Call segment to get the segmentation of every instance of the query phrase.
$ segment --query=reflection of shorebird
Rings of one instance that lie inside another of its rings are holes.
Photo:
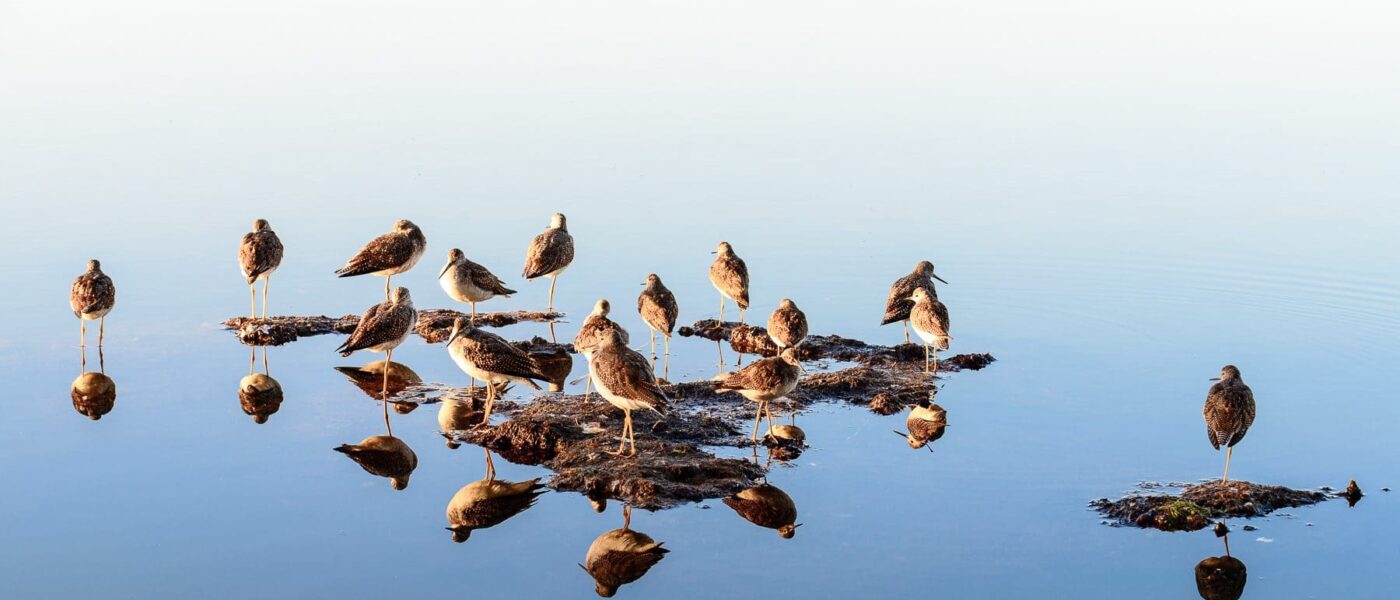
[[[414,370],[403,364],[386,360],[371,362],[360,367],[339,366],[334,369],[346,376],[349,381],[372,399],[381,400],[386,397],[393,398],[411,387],[421,385],[423,380]]]
[[[609,332],[617,332],[623,345],[629,343],[629,336],[625,329],[609,318],[610,310],[610,302],[605,299],[599,299],[595,304],[594,309],[581,325],[573,343],[575,350],[584,356],[586,360],[591,361],[594,352]],[[586,382],[585,401],[589,396],[589,389],[592,383],[591,379]]]
[[[343,444],[333,450],[345,454],[362,467],[365,471],[377,476],[389,478],[392,486],[396,491],[406,489],[410,477],[417,465],[417,457],[411,448],[402,440],[391,435],[377,435],[366,438],[357,444]]]
[[[678,304],[674,295],[662,282],[655,273],[648,275],[644,284],[645,288],[638,297],[638,312],[651,330],[651,353],[652,367],[654,372],[656,355],[655,338],[658,331],[664,336],[665,366],[663,370],[663,377],[669,377],[669,343],[678,319]]]
[[[913,407],[906,419],[907,433],[895,431],[898,435],[906,438],[910,447],[914,449],[925,447],[928,443],[938,440],[944,435],[947,426],[946,411],[939,405],[925,400]]]
[[[1204,600],[1238,600],[1242,595],[1247,579],[1247,569],[1243,562],[1231,556],[1229,551],[1228,534],[1223,536],[1226,552],[1224,556],[1208,557],[1197,564],[1194,570],[1198,593]]]
[[[255,284],[257,280],[262,279],[264,283],[262,317],[267,318],[267,299],[270,276],[278,267],[283,257],[283,245],[276,233],[271,228],[265,219],[257,219],[253,225],[253,230],[243,236],[240,247],[239,256],[241,270],[250,288],[250,319],[256,315],[256,299]]]
[[[746,264],[733,250],[729,243],[721,241],[713,254],[717,255],[711,266],[709,275],[711,283],[721,295],[721,302],[718,320],[722,325],[726,298],[733,300],[740,309],[739,323],[743,325],[745,312],[749,305],[749,275]]]
[[[270,376],[267,359],[267,348],[263,346],[264,362],[264,373],[255,373],[256,355],[256,348],[251,348],[249,373],[240,380],[238,395],[243,412],[252,417],[255,423],[260,424],[266,423],[269,417],[278,411],[284,398],[284,394],[279,382]]]
[[[646,534],[630,529],[631,506],[623,505],[624,524],[622,528],[610,530],[597,537],[588,549],[584,563],[579,565],[595,580],[595,591],[601,597],[612,597],[622,585],[634,582],[643,576],[670,551]]]
[[[390,296],[390,284],[392,276],[410,270],[422,256],[426,248],[426,239],[420,228],[408,220],[400,220],[395,223],[393,230],[374,239],[367,244],[348,261],[345,266],[335,272],[340,277],[347,277],[370,274],[386,277],[385,286],[386,301]]]
[[[937,293],[933,283],[934,278],[940,282],[947,283],[934,273],[934,265],[928,261],[920,261],[910,274],[900,278],[891,285],[881,325],[892,323],[898,321],[904,322],[905,343],[910,343],[909,326],[910,313],[914,305],[912,295],[915,290],[921,287],[927,290],[933,298],[937,299]]]
[[[911,310],[909,321],[915,332],[923,341],[926,357],[925,363],[926,373],[937,373],[937,350],[947,350],[952,337],[949,333],[950,322],[947,308],[923,288],[917,288],[912,295],[915,304]],[[930,348],[932,348],[932,370],[930,370]]]
[[[724,503],[745,519],[759,526],[777,530],[780,536],[786,539],[792,538],[800,524],[796,524],[797,510],[791,497],[778,488],[767,483],[763,483],[738,492],[733,496],[723,499]]]
[[[453,361],[470,376],[484,381],[488,395],[481,425],[489,425],[490,416],[499,385],[509,382],[521,383],[537,390],[541,389],[535,380],[548,381],[548,377],[529,353],[496,335],[471,326],[465,318],[457,317],[447,343],[448,352]]]
[[[668,398],[660,387],[645,357],[625,345],[618,330],[609,330],[605,335],[601,344],[596,347],[589,363],[590,376],[602,396],[612,405],[624,411],[624,422],[621,442],[617,451],[610,454],[619,455],[630,441],[630,454],[636,454],[632,417],[632,411],[649,409],[663,415],[667,407]]]
[[[791,299],[783,298],[780,303],[778,309],[773,312],[767,323],[767,334],[780,349],[798,346],[808,336],[808,323],[805,315]]]
[[[480,423],[484,412],[477,404],[476,399],[466,394],[451,393],[446,395],[441,399],[437,416],[440,432],[446,440],[447,448],[456,449],[460,447],[461,443],[457,441],[456,432],[467,430]]]
[[[366,311],[349,337],[337,350],[346,357],[359,350],[386,353],[386,361],[392,362],[392,351],[406,339],[416,322],[417,314],[407,288],[401,287],[395,289],[391,300],[372,306]],[[387,398],[389,372],[386,368],[383,379],[383,392]]]
[[[1220,377],[1211,380],[1218,381],[1210,388],[1203,412],[1209,440],[1217,451],[1223,444],[1228,450],[1222,482],[1228,481],[1228,471],[1233,447],[1243,439],[1255,417],[1256,407],[1252,390],[1243,382],[1239,369],[1232,365],[1223,366]]]
[[[503,282],[485,267],[466,258],[460,249],[454,248],[450,251],[447,263],[440,272],[438,279],[441,287],[452,298],[458,301],[468,303],[471,308],[471,322],[474,326],[477,311],[476,304],[498,296],[507,297],[517,292],[504,286]]]
[[[525,264],[521,275],[528,281],[541,277],[549,277],[551,281],[546,312],[553,312],[552,303],[557,278],[571,263],[574,258],[574,240],[568,231],[565,215],[556,212],[551,219],[551,223],[548,229],[534,238],[527,249]]]
[[[538,496],[544,493],[544,487],[537,478],[516,483],[495,479],[495,471],[490,452],[486,450],[486,474],[482,480],[470,483],[457,491],[451,499],[445,511],[453,541],[459,543],[465,542],[474,530],[493,527],[533,506]]]
[[[101,348],[99,345],[99,371],[95,372],[86,371],[86,355],[84,347],[80,364],[81,373],[71,384],[70,394],[73,406],[76,411],[93,420],[99,420],[113,409],[116,396],[116,386],[112,378],[105,374],[105,359]]]
[[[87,320],[99,320],[99,348],[105,339],[105,316],[114,308],[115,298],[115,288],[111,278],[104,273],[98,260],[88,260],[86,271],[74,280],[70,292],[70,306],[75,315],[80,319],[80,346],[85,347],[85,325]]]
[[[789,348],[782,351],[779,356],[764,358],[736,372],[729,374],[716,388],[717,392],[735,391],[758,404],[752,439],[756,444],[759,425],[764,415],[768,414],[770,430],[772,426],[771,411],[767,410],[769,402],[784,397],[796,387],[800,376],[801,366],[796,356],[796,349]]]

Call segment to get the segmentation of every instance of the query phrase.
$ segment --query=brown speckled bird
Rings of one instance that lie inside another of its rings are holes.
[[[453,248],[449,254],[447,263],[440,272],[438,278],[441,288],[454,300],[468,303],[471,308],[471,322],[474,326],[477,311],[476,304],[498,296],[507,297],[517,292],[505,286],[502,281],[487,268],[466,258],[461,249]]]
[[[364,439],[358,444],[344,444],[333,449],[346,455],[362,467],[365,471],[377,476],[389,478],[393,489],[402,490],[406,488],[410,477],[417,465],[417,457],[411,448],[402,440],[391,435],[376,435]]]
[[[923,288],[917,288],[910,297],[914,300],[914,305],[910,313],[909,323],[923,342],[926,358],[925,365],[927,373],[937,373],[937,350],[948,349],[952,337],[949,333],[950,321],[947,308]],[[930,348],[933,354],[930,360]]]
[[[780,301],[779,307],[771,315],[767,323],[767,331],[768,335],[780,349],[797,347],[808,335],[808,323],[805,315],[792,300],[785,298]]]
[[[249,374],[240,379],[238,395],[241,407],[244,413],[252,417],[255,423],[260,424],[266,423],[269,417],[278,411],[284,398],[284,393],[278,381],[271,377],[267,365],[267,350],[264,345],[264,372],[258,373],[254,371],[256,360],[256,348],[251,349]]]
[[[539,478],[516,482],[495,479],[495,471],[490,452],[486,450],[486,474],[482,480],[473,482],[459,489],[450,500],[445,512],[448,523],[447,530],[451,531],[453,542],[460,543],[467,541],[474,530],[493,527],[532,507],[545,489]]]
[[[658,331],[664,336],[666,364],[663,376],[669,376],[669,342],[677,323],[679,307],[674,294],[664,285],[659,277],[654,273],[648,275],[643,285],[644,289],[639,296],[637,306],[638,312],[651,330],[651,351],[652,367],[654,371],[656,354],[655,338]]]
[[[794,348],[786,348],[778,356],[761,359],[725,377],[716,388],[717,392],[736,391],[746,398],[757,403],[757,410],[752,439],[756,445],[758,439],[758,429],[764,414],[768,415],[770,429],[773,427],[769,403],[790,393],[797,386],[801,371],[801,365]]]
[[[881,324],[885,325],[898,321],[904,322],[905,344],[910,341],[908,320],[914,305],[912,298],[913,291],[921,287],[927,290],[933,298],[937,300],[937,292],[932,280],[947,283],[934,273],[934,265],[928,261],[920,261],[911,273],[895,281],[891,286]]]
[[[762,483],[739,492],[733,496],[723,499],[724,503],[745,519],[759,526],[776,530],[782,538],[789,539],[793,537],[797,528],[802,525],[796,523],[797,510],[791,497],[778,488],[767,483]]]
[[[534,380],[549,381],[532,355],[497,335],[472,326],[464,317],[458,317],[455,321],[447,342],[448,355],[464,372],[486,384],[488,394],[481,426],[489,425],[489,420],[500,384],[511,382],[523,384],[537,390],[542,389]]]
[[[113,379],[105,374],[105,362],[99,347],[99,358],[101,371],[86,371],[86,355],[84,350],[82,360],[82,372],[72,383],[70,393],[73,406],[76,411],[93,420],[99,420],[114,408],[116,396],[116,385]]]
[[[104,273],[98,260],[93,259],[88,261],[86,271],[75,279],[70,290],[70,306],[75,315],[80,319],[80,346],[85,347],[85,324],[87,320],[99,320],[99,348],[103,343],[105,336],[105,317],[115,305],[115,288],[111,278]]]
[[[584,564],[579,564],[595,581],[595,592],[602,597],[612,597],[622,585],[634,582],[643,576],[670,551],[646,534],[630,529],[631,506],[623,505],[624,527],[605,532],[596,538],[588,548]]]
[[[376,238],[368,243],[349,260],[345,266],[335,272],[340,277],[348,277],[369,274],[386,277],[385,286],[386,300],[390,295],[392,276],[410,270],[422,256],[426,248],[426,239],[420,228],[408,220],[400,220],[395,223],[393,230]]]
[[[266,318],[268,289],[270,282],[270,275],[279,267],[283,257],[283,245],[276,233],[271,228],[265,219],[257,219],[253,224],[253,230],[242,237],[239,253],[240,268],[250,288],[250,318],[256,317],[256,300],[255,283],[261,278],[264,282],[262,318]]]
[[[575,350],[584,356],[586,360],[591,360],[594,351],[602,342],[604,337],[610,332],[616,331],[624,345],[630,343],[630,337],[626,330],[609,318],[611,308],[609,300],[599,299],[595,304],[593,311],[584,320],[573,342]],[[589,398],[592,383],[591,378],[586,381],[585,400]]]
[[[943,437],[947,427],[946,410],[937,404],[924,400],[913,407],[906,419],[907,433],[895,431],[898,435],[906,438],[909,446],[913,449],[923,448],[928,444]]]
[[[710,269],[710,280],[721,296],[720,310],[718,319],[722,324],[726,298],[733,300],[740,309],[739,323],[743,324],[745,312],[749,305],[749,276],[746,263],[736,255],[728,242],[721,241],[713,254],[717,255]]]
[[[574,258],[574,241],[567,229],[566,217],[561,213],[554,213],[551,219],[551,223],[548,229],[534,238],[528,248],[522,275],[528,282],[540,277],[549,277],[551,281],[546,312],[553,312],[552,303],[557,278],[571,263]]]
[[[1256,407],[1252,390],[1243,382],[1239,369],[1232,365],[1226,365],[1222,370],[1220,376],[1211,380],[1217,382],[1210,389],[1203,410],[1209,440],[1216,451],[1222,446],[1227,447],[1227,455],[1222,482],[1228,482],[1228,472],[1233,446],[1240,442],[1255,419]]]
[[[362,316],[356,327],[349,337],[336,351],[347,357],[359,350],[388,353],[386,360],[392,360],[392,350],[403,342],[416,324],[417,316],[408,288],[400,287],[395,289],[391,300],[370,307]]]
[[[624,422],[621,442],[617,451],[610,454],[621,455],[626,445],[630,443],[630,454],[636,454],[632,417],[632,411],[649,409],[663,416],[667,408],[668,398],[658,383],[645,357],[625,345],[618,330],[610,330],[605,335],[602,343],[594,349],[592,358],[589,362],[589,374],[600,394],[612,405],[624,411]]]

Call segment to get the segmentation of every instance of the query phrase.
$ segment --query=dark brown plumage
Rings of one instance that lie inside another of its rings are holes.
[[[270,416],[274,414],[279,410],[284,398],[284,393],[278,381],[267,374],[261,373],[252,373],[240,379],[238,396],[241,408],[245,414],[251,416],[255,423],[261,424],[266,423]]]
[[[597,346],[601,344],[603,339],[609,332],[614,331],[618,333],[623,344],[630,343],[629,335],[622,327],[608,317],[610,313],[610,302],[605,299],[599,299],[595,304],[595,308],[583,322],[573,342],[575,350],[589,356]]]
[[[937,299],[937,294],[933,279],[946,283],[934,273],[934,265],[928,261],[920,261],[911,273],[895,281],[891,286],[881,324],[884,325],[900,321],[906,322],[905,338],[907,344],[909,340],[907,325],[914,303],[912,296],[914,290],[921,287],[927,290],[932,298]]]
[[[710,279],[713,285],[722,295],[719,319],[723,322],[724,299],[728,298],[734,300],[741,310],[740,322],[743,322],[743,311],[749,307],[749,273],[745,262],[737,256],[728,242],[720,242],[715,253],[717,256],[710,268]]]
[[[634,582],[643,576],[670,551],[646,534],[630,530],[630,507],[624,507],[625,523],[623,527],[605,532],[596,538],[588,549],[584,564],[579,565],[595,580],[595,591],[600,597],[612,597],[622,585]]]
[[[716,387],[717,392],[738,392],[746,398],[757,403],[757,412],[751,441],[757,443],[759,426],[764,414],[768,415],[770,430],[772,426],[771,412],[768,405],[771,401],[784,397],[796,387],[800,378],[801,367],[794,348],[788,348],[781,351],[779,356],[761,359],[725,377]]]
[[[408,484],[410,476],[417,466],[417,457],[411,448],[400,439],[389,435],[376,435],[365,439],[357,444],[344,444],[333,449],[346,455],[362,467],[365,471],[377,476],[389,478],[394,489],[403,490]]]
[[[459,543],[465,542],[474,530],[493,527],[533,506],[537,498],[546,491],[539,478],[518,482],[494,479],[495,471],[488,449],[487,454],[487,472],[483,479],[466,485],[457,491],[451,499],[445,511],[453,541]]]
[[[551,281],[547,311],[552,311],[552,301],[557,278],[571,263],[574,258],[574,241],[567,229],[567,218],[561,213],[556,213],[552,216],[550,228],[535,237],[527,249],[522,275],[527,281],[542,277],[550,277]]]
[[[390,351],[402,343],[416,323],[417,315],[407,288],[398,287],[390,301],[374,305],[366,311],[350,336],[337,350],[343,356],[349,356],[354,352],[360,350],[369,350],[375,352]]]
[[[609,330],[594,351],[589,364],[590,378],[602,396],[612,405],[624,411],[624,422],[621,442],[618,450],[612,454],[621,454],[625,445],[630,443],[631,453],[635,454],[635,437],[632,431],[632,411],[649,409],[664,415],[668,406],[668,398],[657,381],[646,357],[626,346],[617,330]]]
[[[400,363],[380,360],[372,362],[360,367],[335,367],[336,371],[344,375],[359,389],[373,399],[381,399],[386,393],[388,397],[396,396],[411,386],[423,384],[421,377],[409,367]]]
[[[335,272],[339,277],[348,277],[369,274],[386,276],[386,298],[389,294],[391,277],[409,270],[417,263],[426,249],[426,239],[420,228],[408,220],[401,220],[396,222],[393,230],[372,240],[347,261],[346,265]]]
[[[645,288],[638,298],[637,309],[644,321],[652,328],[669,338],[672,334],[677,323],[679,310],[675,296],[662,282],[657,274],[649,274],[644,284]]]
[[[114,381],[104,373],[90,371],[83,373],[73,381],[70,392],[72,403],[75,410],[93,420],[98,420],[110,412],[114,407],[116,395],[116,386]]]
[[[447,263],[440,272],[438,277],[441,288],[453,299],[468,303],[471,307],[474,321],[476,310],[476,304],[497,296],[508,297],[517,291],[505,286],[502,280],[485,267],[466,258],[460,249],[454,248],[450,251]]]
[[[532,355],[497,335],[471,326],[465,318],[457,317],[447,343],[449,355],[458,366],[473,378],[482,380],[486,385],[488,394],[481,425],[488,425],[498,388],[502,384],[513,382],[525,384],[537,390],[542,388],[533,380],[549,381],[548,377]]]
[[[805,315],[792,300],[784,298],[777,309],[771,314],[767,324],[767,332],[770,338],[781,348],[796,347],[808,336],[808,323]]]
[[[925,447],[926,445],[943,437],[947,427],[946,412],[942,407],[935,403],[931,403],[926,400],[915,405],[906,419],[907,433],[900,434],[905,436],[910,447],[916,449]]]
[[[723,499],[724,503],[745,519],[759,526],[777,530],[780,536],[786,539],[792,538],[800,524],[796,524],[797,510],[791,497],[778,488],[767,483],[763,483],[744,490],[728,498]]]
[[[75,315],[80,319],[80,329],[81,345],[85,346],[85,320],[100,320],[99,347],[105,338],[105,317],[115,305],[115,287],[110,277],[103,272],[99,260],[93,259],[88,261],[86,271],[75,279],[70,289],[70,306]]]
[[[1228,481],[1228,469],[1233,446],[1240,442],[1255,419],[1256,406],[1252,391],[1243,381],[1238,368],[1232,365],[1223,366],[1219,380],[1210,389],[1203,410],[1209,441],[1216,450],[1223,446],[1227,448],[1226,468],[1222,481]]]
[[[937,350],[945,350],[949,348],[950,332],[950,320],[947,308],[923,288],[917,288],[911,296],[915,303],[909,317],[909,323],[924,343],[926,355],[926,372],[930,372],[930,359],[929,350],[933,350],[931,362],[933,372],[937,371]]]
[[[1209,557],[1199,562],[1194,569],[1198,593],[1204,600],[1238,600],[1242,595],[1247,579],[1247,569],[1242,561],[1228,555],[1217,557]]]
[[[247,283],[251,285],[259,278],[264,278],[278,268],[283,257],[284,247],[278,236],[264,219],[259,219],[254,222],[252,231],[244,235],[240,245],[239,256],[241,268]]]

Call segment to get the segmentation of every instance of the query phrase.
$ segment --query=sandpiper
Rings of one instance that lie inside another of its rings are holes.
[[[952,337],[949,333],[950,322],[947,308],[923,288],[916,288],[911,297],[915,303],[910,312],[909,321],[915,332],[923,341],[926,358],[925,363],[926,373],[937,373],[937,350],[947,350]],[[930,350],[932,346],[932,357],[930,362]]]
[[[554,213],[551,219],[551,223],[548,229],[534,238],[527,250],[522,276],[528,281],[541,277],[547,277],[551,279],[547,312],[553,312],[552,303],[557,278],[571,263],[574,257],[574,241],[568,230],[565,216],[561,213]]]
[[[764,414],[768,415],[770,430],[773,426],[768,404],[773,400],[784,397],[795,389],[801,373],[801,364],[797,357],[795,348],[786,348],[778,356],[761,359],[727,376],[715,389],[719,392],[735,391],[758,404],[752,440],[756,444],[758,440],[758,429]]]
[[[670,551],[646,534],[630,530],[631,506],[623,505],[624,527],[605,532],[596,538],[587,550],[585,562],[579,565],[595,580],[595,592],[602,597],[612,597],[622,585],[634,582],[643,576]]]
[[[335,370],[344,375],[360,390],[373,399],[393,398],[410,388],[423,384],[421,376],[408,366],[397,362],[381,360],[371,362],[360,367],[337,366]]]
[[[749,276],[745,262],[736,255],[728,242],[722,241],[714,252],[717,256],[711,266],[709,276],[712,284],[721,295],[720,313],[718,319],[722,324],[726,298],[733,300],[740,309],[739,323],[743,324],[745,311],[749,305]]]
[[[641,285],[645,286],[638,299],[638,311],[651,330],[651,355],[653,371],[656,355],[655,338],[658,331],[663,335],[665,347],[664,351],[666,359],[663,376],[669,377],[669,342],[678,320],[678,304],[674,295],[655,273],[647,275],[646,281]]]
[[[389,478],[393,489],[402,490],[407,487],[410,477],[417,465],[417,456],[403,440],[390,435],[377,435],[366,438],[357,444],[344,444],[333,449],[346,455],[362,467],[365,471],[377,476]]]
[[[457,491],[449,502],[445,511],[453,541],[459,543],[467,541],[474,530],[493,527],[533,506],[539,496],[545,492],[545,486],[536,478],[516,483],[495,479],[495,471],[490,452],[486,450],[486,474],[482,480],[470,483]]]
[[[779,308],[772,313],[767,323],[767,331],[768,335],[780,349],[796,347],[808,336],[808,323],[805,315],[792,300],[785,298],[780,301]]]
[[[75,315],[80,319],[80,346],[85,347],[85,324],[87,320],[99,320],[99,348],[105,339],[105,316],[114,308],[115,298],[115,288],[111,278],[104,273],[98,260],[92,259],[87,262],[87,270],[75,279],[70,289],[70,306]]]
[[[478,405],[476,399],[468,394],[452,393],[442,396],[437,416],[440,432],[445,439],[448,449],[458,449],[461,444],[457,439],[458,432],[470,429],[479,423],[483,412],[482,407]]]
[[[504,286],[503,282],[485,267],[466,258],[461,249],[453,248],[449,254],[447,263],[440,272],[438,279],[443,290],[452,298],[458,301],[468,303],[471,307],[471,323],[475,325],[476,311],[476,304],[497,296],[508,297],[517,292]]]
[[[1252,391],[1243,381],[1239,369],[1231,364],[1222,368],[1220,376],[1211,380],[1217,382],[1210,388],[1203,410],[1209,441],[1217,451],[1222,445],[1227,447],[1227,455],[1222,482],[1227,482],[1229,465],[1233,447],[1243,439],[1255,417],[1256,407]]]
[[[489,420],[497,393],[497,385],[508,382],[518,382],[537,390],[542,389],[534,380],[548,381],[548,377],[529,353],[514,345],[499,336],[474,327],[465,318],[457,317],[447,343],[448,352],[453,361],[470,376],[484,381],[488,394],[481,426],[489,425]]]
[[[733,496],[723,499],[724,503],[745,519],[759,526],[777,530],[781,538],[788,539],[793,537],[797,528],[802,525],[796,523],[797,510],[791,497],[778,488],[765,482],[741,491]]]
[[[944,435],[947,426],[946,411],[940,405],[924,400],[913,407],[906,419],[906,426],[908,433],[895,431],[896,434],[906,438],[909,446],[913,449],[923,448],[928,444],[939,439]]]
[[[343,356],[347,357],[357,350],[386,353],[386,361],[392,361],[392,351],[404,341],[416,323],[417,315],[407,288],[400,287],[395,289],[391,300],[371,307],[364,313],[351,335],[337,350]],[[387,397],[390,369],[385,368],[383,376],[382,393]]]
[[[340,277],[347,277],[370,274],[386,277],[385,286],[386,300],[390,295],[390,283],[392,276],[410,270],[422,256],[426,248],[426,239],[420,228],[408,220],[400,220],[395,223],[393,230],[376,238],[368,243],[348,261],[345,266],[335,272]]]
[[[256,301],[255,282],[260,279],[264,281],[262,318],[267,318],[267,294],[271,275],[278,267],[283,257],[283,245],[276,233],[271,228],[265,219],[256,219],[253,224],[253,230],[243,236],[240,247],[239,256],[241,270],[250,288],[250,318],[256,317]]]
[[[617,451],[610,454],[618,455],[622,454],[624,446],[630,443],[630,454],[636,454],[631,411],[649,409],[664,415],[667,408],[668,398],[660,387],[645,357],[626,346],[619,330],[609,330],[605,335],[601,344],[594,349],[589,365],[590,377],[602,396],[612,405],[624,411],[624,422],[621,442]]]
[[[881,325],[900,321],[904,323],[905,343],[910,343],[909,324],[910,314],[914,304],[912,297],[914,290],[921,287],[928,291],[932,298],[937,299],[937,293],[933,283],[935,279],[940,282],[947,283],[934,273],[934,265],[927,260],[919,262],[911,273],[895,281],[891,286],[884,314]]]
[[[85,360],[86,356],[84,348],[80,367],[82,372],[71,384],[70,396],[75,410],[93,420],[99,420],[114,408],[116,396],[116,385],[113,379],[105,374],[105,361],[100,347],[98,348],[100,371],[87,371]]]
[[[603,339],[610,331],[617,331],[623,344],[631,343],[627,331],[609,318],[610,310],[610,302],[605,299],[598,299],[593,310],[585,319],[573,342],[574,349],[584,356],[586,360],[591,360],[594,350],[601,344]],[[591,385],[591,379],[586,382],[585,399],[587,399]]]
[[[266,423],[269,417],[278,411],[284,398],[284,394],[279,382],[270,376],[267,364],[267,348],[263,346],[264,368],[262,374],[254,371],[256,363],[256,348],[251,348],[249,373],[240,380],[238,395],[243,412],[252,417],[255,423],[260,424]]]

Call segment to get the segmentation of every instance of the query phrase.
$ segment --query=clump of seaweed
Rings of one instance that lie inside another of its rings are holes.
[[[1118,524],[1172,531],[1192,531],[1204,528],[1215,519],[1227,517],[1252,517],[1263,516],[1279,509],[1315,504],[1330,498],[1320,491],[1291,489],[1283,486],[1258,484],[1242,481],[1210,481],[1184,487],[1179,495],[1156,493],[1135,493],[1113,501],[1106,499],[1095,500],[1089,505]],[[1142,486],[1144,490],[1158,490],[1161,486]]]

